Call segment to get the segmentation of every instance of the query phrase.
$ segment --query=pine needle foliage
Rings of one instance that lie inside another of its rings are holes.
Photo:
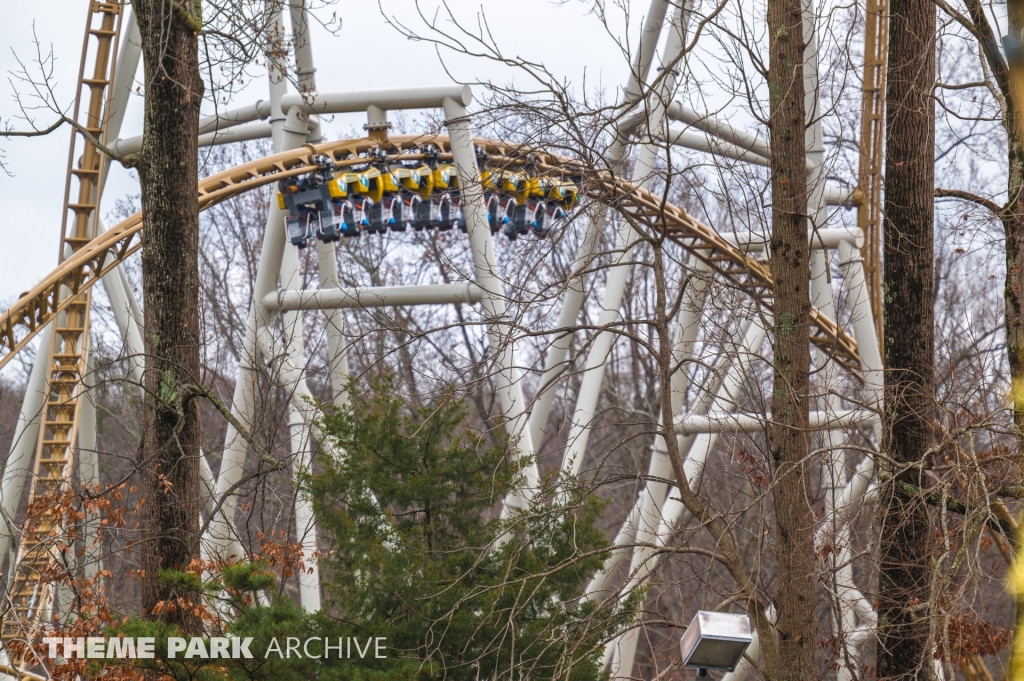
[[[602,565],[611,546],[595,525],[602,505],[594,498],[564,484],[557,495],[549,485],[535,497],[546,500],[503,519],[499,514],[501,498],[524,482],[520,472],[526,461],[514,460],[506,436],[478,432],[467,424],[467,408],[451,394],[430,405],[410,408],[397,399],[390,380],[383,379],[348,411],[327,417],[323,425],[339,454],[308,483],[320,529],[329,541],[327,594],[333,623],[353,636],[387,638],[387,659],[353,660],[362,670],[348,679],[528,679],[599,680],[602,641],[631,620],[636,604],[596,606],[580,599],[584,586]]]

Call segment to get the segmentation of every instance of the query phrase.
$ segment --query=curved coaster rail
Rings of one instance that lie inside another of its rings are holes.
[[[29,507],[39,496],[58,493],[70,478],[88,337],[90,287],[141,247],[142,216],[140,211],[96,238],[80,243],[78,250],[0,317],[0,368],[50,322],[59,319],[52,358],[53,368],[30,490]],[[488,154],[488,160],[497,165],[528,165],[538,172],[582,177],[581,190],[591,198],[656,231],[660,229],[737,288],[748,291],[762,305],[770,309],[773,282],[768,267],[729,242],[677,206],[665,202],[648,191],[607,172],[587,170],[578,162],[537,150],[479,138],[474,143]],[[304,147],[247,163],[201,180],[197,186],[201,211],[228,199],[289,177],[306,174],[319,167],[316,156],[327,153],[339,169],[368,163],[369,151],[385,150],[392,161],[425,159],[424,144],[439,148],[442,160],[452,156],[447,136],[421,135],[384,140],[365,138]],[[19,546],[11,591],[13,610],[3,621],[4,641],[33,636],[45,620],[52,600],[52,591],[40,575],[58,551],[63,533],[59,521],[45,512],[32,521]],[[859,361],[856,342],[832,320],[812,308],[812,341],[855,374]]]
[[[771,307],[772,276],[767,266],[732,244],[679,207],[664,202],[652,193],[605,171],[585,171],[579,163],[552,154],[479,138],[475,143],[487,151],[496,163],[529,164],[543,171],[583,175],[582,191],[591,197],[646,225],[665,228],[667,234],[739,288],[749,291],[765,306]],[[71,304],[71,299],[59,296],[62,287],[75,294],[82,293],[141,247],[142,215],[138,212],[91,241],[62,264],[0,316],[0,368],[23,347],[48,323]],[[318,167],[314,156],[328,154],[339,169],[369,162],[363,154],[380,145],[369,137],[305,147],[249,162],[201,180],[198,185],[200,211],[230,198],[285,178],[307,174]],[[860,367],[856,341],[829,318],[812,308],[812,341],[849,368]],[[428,143],[441,147],[444,157],[449,155],[448,137],[437,135],[392,137],[387,146],[393,161],[424,159],[418,148]]]
[[[32,481],[29,485],[27,507],[32,508],[37,497],[57,493],[71,476],[88,347],[91,288],[59,285],[52,289],[52,313],[40,325],[55,323],[51,345],[41,350],[37,361],[49,362],[46,395],[35,452]],[[111,86],[115,77],[116,61],[124,14],[123,0],[89,2],[73,120],[94,139],[105,141]],[[10,609],[4,616],[0,636],[5,644],[32,633],[42,624],[50,604],[50,587],[39,577],[51,559],[62,532],[59,518],[48,508],[32,519],[18,546],[8,590]],[[99,225],[97,211],[107,164],[101,152],[79,128],[72,129],[65,186],[59,261],[64,263],[91,243]],[[92,74],[85,73],[91,58]],[[16,660],[17,666],[24,666],[24,660]]]

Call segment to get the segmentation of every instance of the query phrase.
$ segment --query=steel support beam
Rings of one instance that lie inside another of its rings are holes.
[[[635,237],[634,230],[628,221],[622,220],[618,231],[612,264],[607,273],[606,287],[597,324],[598,332],[592,341],[575,407],[569,420],[571,426],[561,467],[562,475],[577,475],[585,456],[603,382],[607,358],[618,336],[607,329],[618,322],[626,283],[631,270],[628,259]],[[649,136],[663,134],[667,105],[674,96],[678,74],[675,63],[682,54],[685,30],[686,4],[680,3],[670,25],[670,30],[661,63],[668,69],[662,74],[661,87],[652,95],[651,114],[646,126]],[[634,169],[633,180],[645,189],[656,174],[655,164],[658,148],[651,143],[641,146]]]
[[[808,232],[808,245],[812,251],[824,249],[828,250],[837,248],[841,242],[848,242],[855,245],[863,242],[863,235],[858,228],[847,228],[843,227],[831,228],[825,228]],[[755,253],[764,252],[767,248],[767,235],[748,232],[726,232],[718,235],[724,240],[746,252]],[[693,245],[692,250],[704,250],[701,245]]]
[[[607,211],[602,211],[596,219],[588,221],[584,236],[576,254],[571,274],[566,283],[566,288],[556,324],[556,335],[545,354],[543,374],[529,419],[529,426],[532,442],[540,444],[549,418],[558,380],[567,369],[566,358],[574,334],[572,330],[586,297],[585,288],[589,268],[602,240],[606,224]],[[638,49],[631,64],[630,74],[617,111],[620,116],[633,107],[642,94],[643,85],[648,76],[669,4],[668,0],[652,0],[645,18]],[[646,119],[642,111],[622,121],[605,155],[612,173],[620,172],[628,145],[628,135]]]
[[[87,371],[83,381],[85,388],[83,392],[78,437],[78,478],[81,485],[91,491],[99,490],[101,482],[97,446],[97,416],[94,399],[91,391],[95,384],[94,378],[95,364],[94,353],[90,351],[87,357]],[[82,526],[82,533],[85,543],[85,549],[79,561],[79,566],[84,577],[91,579],[95,578],[102,568],[102,538],[99,534],[100,522],[99,514],[94,511],[87,511]],[[66,607],[61,607],[60,614],[65,617],[68,613]]]
[[[319,115],[362,112],[372,105],[385,109],[404,110],[440,108],[446,98],[456,101],[465,106],[472,102],[471,88],[467,85],[449,85],[443,86],[318,93],[288,94],[281,97],[280,106],[283,111],[296,107],[305,113]],[[224,131],[232,127],[272,117],[274,108],[271,101],[260,100],[253,104],[212,116],[205,117],[200,120],[199,132],[200,136]],[[109,146],[119,154],[141,149],[142,136],[118,139]]]
[[[485,293],[482,288],[471,282],[416,286],[385,286],[354,288],[323,288],[316,290],[282,290],[264,297],[263,303],[268,310],[292,311],[297,310],[331,310],[343,308],[367,308],[392,306],[462,304],[480,303]]]
[[[0,534],[0,564],[12,561],[16,544],[13,540],[19,531],[14,522],[23,501],[25,484],[32,473],[42,415],[47,399],[47,373],[50,365],[49,350],[52,345],[53,329],[51,324],[40,333],[36,358],[31,369],[14,434],[12,447],[3,468],[2,487],[0,491],[0,509],[3,515],[3,530]]]
[[[772,422],[771,417],[752,413],[710,413],[705,415],[689,414],[676,424],[676,431],[681,434],[690,435],[705,433],[750,433],[765,432]],[[809,428],[816,431],[839,430],[868,421],[877,419],[877,415],[867,410],[855,409],[854,410],[820,411],[810,411]]]
[[[619,592],[625,596],[645,582],[661,560],[655,549],[663,546],[671,533],[671,527],[683,516],[685,509],[674,493],[675,487],[663,483],[648,484],[648,489],[659,492],[660,502],[656,505],[647,503],[651,510],[646,517],[640,513],[628,582]],[[742,346],[738,347],[736,356],[726,362],[725,366],[698,400],[694,410],[698,413],[709,410],[716,404],[735,402],[750,371],[751,358],[758,356],[767,333],[758,320],[744,323]],[[701,484],[705,463],[719,436],[718,432],[684,436],[679,441],[684,471],[692,491]],[[635,629],[608,643],[605,652],[605,660],[616,660],[620,675],[631,672],[640,630]],[[665,479],[672,478],[670,463],[663,457],[657,457],[659,468],[651,467],[652,475]]]
[[[712,116],[699,114],[680,102],[675,100],[668,108],[667,114],[671,119],[699,129],[714,137],[765,159],[770,158],[770,148],[767,140],[753,134],[734,128],[726,122],[719,121]]]
[[[444,100],[445,123],[448,129],[452,153],[457,171],[468,232],[476,282],[484,293],[481,300],[484,316],[488,324],[489,351],[496,365],[494,382],[507,429],[521,457],[533,454],[535,450],[528,424],[528,414],[516,361],[513,332],[515,326],[507,317],[508,311],[484,204],[483,189],[479,179],[469,115],[463,102],[448,98]],[[505,499],[504,513],[516,508],[524,508],[539,480],[536,462],[531,462],[524,471],[525,488],[511,493]]]

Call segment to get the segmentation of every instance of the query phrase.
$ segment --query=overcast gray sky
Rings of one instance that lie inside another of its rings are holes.
[[[508,83],[514,72],[492,62],[446,56],[444,65],[431,44],[406,40],[384,22],[376,0],[340,0],[334,8],[344,23],[338,36],[316,31],[313,42],[319,88],[323,91],[352,90],[451,83],[445,64],[458,81],[491,80]],[[0,205],[4,206],[0,228],[0,308],[4,308],[20,293],[31,288],[56,265],[70,130],[65,128],[47,137],[0,141],[11,178],[0,174]],[[623,84],[629,69],[620,49],[604,26],[587,11],[590,3],[574,0],[560,4],[551,0],[448,0],[448,4],[468,27],[476,24],[481,7],[497,42],[506,53],[544,63],[555,75],[591,89],[602,84],[612,92]],[[72,101],[80,60],[87,0],[36,0],[28,4],[4,0],[0,36],[0,68],[6,75],[17,68],[15,54],[27,63],[34,59],[33,27],[46,52],[52,47],[56,60],[53,74],[62,105]],[[137,192],[137,186],[116,163],[105,192],[103,214],[109,213],[116,198]],[[0,121],[5,124],[20,113],[13,99],[14,87],[6,79],[0,83]],[[410,26],[417,26],[412,0],[383,0],[384,10],[390,14],[405,13]],[[141,134],[141,106],[137,100],[129,108],[121,136]],[[631,0],[629,42],[636,42],[638,26],[650,0]],[[256,80],[231,106],[238,106],[266,97],[265,79]],[[330,137],[364,122],[360,117],[338,117],[327,125]],[[620,14],[612,17],[612,31],[619,39],[627,38],[624,17]],[[44,127],[52,122],[52,116],[41,111],[38,122]],[[438,0],[424,0],[423,7],[435,6]],[[15,120],[13,126],[23,128],[23,122]]]

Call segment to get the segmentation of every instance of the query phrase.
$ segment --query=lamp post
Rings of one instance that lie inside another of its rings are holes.
[[[697,669],[697,677],[706,677],[709,670],[734,671],[752,640],[750,620],[747,615],[702,611],[698,611],[679,642],[684,666]]]

